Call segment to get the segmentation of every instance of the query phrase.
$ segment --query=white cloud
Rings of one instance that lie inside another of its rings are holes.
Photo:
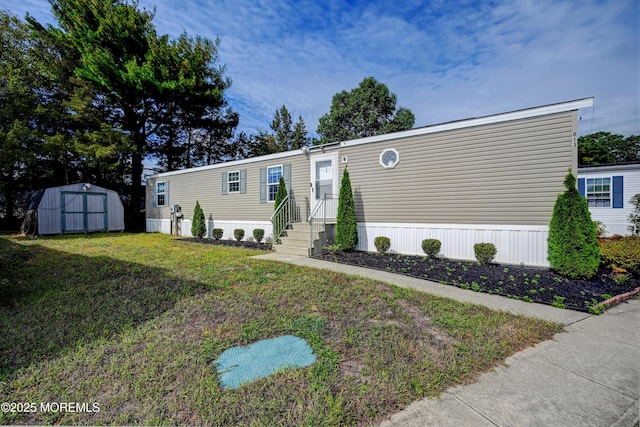
[[[220,62],[225,63],[233,84],[228,94],[231,105],[240,113],[242,128],[251,132],[268,127],[276,109],[284,103],[294,115],[304,115],[308,130],[315,131],[319,117],[328,111],[333,94],[355,87],[365,76],[373,76],[398,95],[398,103],[414,111],[418,126],[508,111],[590,96],[596,97],[595,110],[581,113],[580,133],[602,130],[625,134],[640,134],[639,29],[637,0],[624,0],[613,2],[554,0],[516,0],[508,2],[484,3],[400,1],[391,3],[382,0],[351,3],[277,0],[267,1],[142,0],[139,5],[149,8],[157,6],[155,23],[159,32],[176,36],[184,30],[191,36],[221,37]],[[52,22],[47,0],[0,0],[0,8],[6,8],[21,16],[27,11],[41,21]]]

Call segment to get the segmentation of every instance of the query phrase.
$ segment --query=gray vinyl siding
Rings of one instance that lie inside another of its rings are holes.
[[[82,196],[84,183],[79,183],[58,187],[54,187],[46,189],[38,206],[38,233],[42,235],[51,234],[59,234],[63,232],[62,225],[62,192],[78,192],[78,198],[70,194],[65,200],[67,211],[82,211],[84,206]],[[87,208],[88,212],[103,212],[104,195],[106,195],[107,209],[107,231],[124,231],[124,208],[117,192],[93,185],[86,194]],[[84,214],[65,214],[66,231],[70,232],[74,230],[84,231]],[[88,231],[100,231],[104,229],[104,214],[87,213]]]
[[[449,224],[548,225],[557,195],[564,190],[563,179],[570,167],[577,174],[577,149],[573,146],[576,118],[576,111],[403,138],[344,147],[339,150],[340,159],[347,155],[348,163],[340,163],[340,177],[345,166],[348,167],[355,198],[357,218],[360,222],[428,223]],[[394,148],[399,152],[400,160],[394,169],[383,169],[379,163],[379,156],[385,148]]]
[[[262,160],[249,163],[231,163],[205,169],[190,171],[186,170],[182,173],[155,177],[147,179],[147,198],[146,206],[148,219],[170,219],[170,206],[160,207],[153,207],[154,188],[155,182],[164,181],[169,183],[170,205],[177,204],[181,206],[185,219],[191,219],[197,199],[200,204],[207,220],[269,221],[274,209],[274,202],[260,203],[260,168],[287,164],[291,164],[291,193],[300,203],[309,194],[309,162],[304,154],[299,153],[283,158]],[[245,192],[223,194],[222,187],[223,173],[246,169],[246,174],[242,173],[246,180]]]

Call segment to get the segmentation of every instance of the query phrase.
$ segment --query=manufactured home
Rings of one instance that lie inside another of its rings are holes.
[[[78,183],[57,187],[53,187],[39,190],[33,194],[27,206],[25,218],[22,228],[23,232],[28,235],[39,235],[73,233],[83,233],[107,231],[124,231],[124,209],[118,193],[89,183]]]
[[[640,161],[619,164],[590,166],[581,166],[578,171],[578,188],[581,194],[587,199],[592,220],[602,222],[605,227],[605,235],[626,235],[634,233],[634,228],[629,221],[629,216],[635,208],[629,201],[636,195],[640,193]]]
[[[288,209],[284,218],[292,223],[276,250],[284,252],[313,253],[326,241],[330,241],[335,225],[338,192],[343,171],[348,168],[355,200],[359,241],[357,250],[374,251],[374,237],[387,235],[391,240],[391,252],[421,255],[421,240],[434,237],[442,242],[441,254],[450,258],[474,260],[473,244],[489,241],[497,246],[496,262],[548,266],[547,253],[548,226],[557,196],[564,191],[563,180],[569,169],[577,172],[577,111],[593,105],[593,98],[577,100],[478,118],[474,118],[286,152],[154,175],[147,179],[146,231],[190,235],[190,220],[197,199],[205,213],[208,237],[214,227],[224,229],[223,239],[233,238],[233,229],[242,228],[250,237],[254,228],[263,228],[266,236],[273,233],[274,202],[280,176],[284,178],[289,198],[282,207]]]

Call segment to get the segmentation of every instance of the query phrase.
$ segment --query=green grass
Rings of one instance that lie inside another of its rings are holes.
[[[100,412],[0,413],[0,424],[54,424],[307,425],[348,425],[373,423],[425,396],[436,396],[450,386],[467,383],[520,349],[551,337],[561,328],[553,324],[503,313],[357,277],[249,258],[255,251],[182,242],[157,234],[111,234],[28,239],[0,235],[0,402],[98,402]],[[305,369],[288,369],[233,390],[221,389],[213,362],[226,348],[291,333],[306,339],[318,357],[315,364]]]

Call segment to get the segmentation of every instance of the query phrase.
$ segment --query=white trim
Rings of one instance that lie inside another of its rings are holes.
[[[225,172],[227,173],[227,194],[231,194],[240,193],[240,170],[239,169],[237,170]],[[233,183],[231,182],[239,184],[238,185],[238,189],[234,191],[231,191],[230,187],[230,183]],[[230,178],[230,174],[232,173],[237,173],[238,179],[237,177],[237,181],[231,181]]]
[[[312,211],[317,202],[315,198],[315,193],[317,189],[315,188],[316,174],[316,162],[330,160],[332,161],[332,171],[333,175],[332,180],[332,194],[338,194],[339,182],[339,176],[338,151],[333,153],[325,154],[317,154],[310,156],[310,178],[311,182],[310,189],[310,199],[312,202]]]
[[[391,247],[390,252],[412,255],[424,255],[421,246],[422,239],[433,238],[440,240],[442,244],[441,255],[452,259],[475,260],[473,248],[474,243],[489,242],[496,246],[498,252],[495,261],[501,263],[548,267],[547,252],[548,226],[516,225],[458,224],[439,224],[363,223],[357,224],[359,238],[357,250],[375,252],[374,238],[378,236],[385,236],[391,238]]]
[[[161,173],[149,176],[148,178],[155,178],[233,166],[278,159],[301,155],[307,155],[315,152],[335,149],[340,147],[344,147],[421,135],[476,126],[503,122],[575,110],[582,108],[592,107],[594,103],[594,97],[576,100],[493,115],[422,127],[403,131],[346,141],[333,143],[310,147],[246,159],[238,160],[181,170]]]
[[[393,148],[385,148],[381,153],[379,156],[379,162],[382,167],[386,169],[392,169],[396,167],[398,165],[400,158],[399,154],[397,150]],[[394,152],[396,156],[396,160],[390,165],[385,164],[383,161],[383,157],[385,153],[390,151]]]
[[[155,192],[155,206],[158,207],[164,207],[168,205],[166,204],[167,198],[167,194],[166,181],[157,181],[156,183],[155,181],[156,188],[154,194]],[[163,197],[163,202],[162,204],[158,203],[158,198],[161,194]],[[158,188],[160,184],[164,184],[163,186],[163,190],[161,193]]]
[[[276,191],[276,195],[274,195],[274,200],[270,200],[270,196],[269,187],[271,185],[278,185],[278,183],[274,184],[270,183],[269,180],[269,169],[274,168],[280,167],[281,168],[281,172],[280,176],[284,178],[284,169],[283,164],[279,164],[279,165],[266,166],[266,199],[267,203],[273,203],[275,202],[275,198],[277,194],[277,189]]]
[[[613,209],[613,199],[612,195],[613,191],[613,181],[612,176],[605,176],[601,177],[585,177],[585,183],[584,181],[585,189],[585,197],[589,204],[589,199],[588,182],[590,180],[608,180],[608,184],[609,188],[608,195],[609,206],[591,206],[589,205],[589,209]],[[603,194],[606,192],[595,192],[595,191],[590,194]],[[607,200],[605,199],[601,199],[593,198],[594,201],[601,200]],[[596,186],[595,182],[593,185]]]
[[[510,112],[440,124],[381,135],[374,136],[341,142],[341,147],[346,147],[388,140],[422,135],[439,132],[510,121],[575,110],[593,106],[594,97],[572,101]]]
[[[237,228],[241,228],[245,230],[245,240],[253,235],[254,228],[261,228],[265,230],[265,238],[273,234],[272,225],[270,221],[246,221],[214,220],[207,220],[206,223],[207,228],[206,237],[211,238],[213,228],[219,228],[223,229],[223,236],[222,240],[236,240],[233,236],[233,230]],[[170,234],[171,221],[168,219],[146,219],[146,232],[159,232],[165,234]],[[191,237],[191,219],[184,218],[181,222],[181,236],[186,237]]]

